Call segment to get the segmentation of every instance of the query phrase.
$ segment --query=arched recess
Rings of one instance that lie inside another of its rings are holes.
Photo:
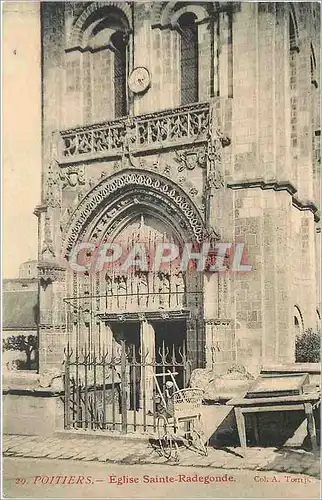
[[[69,50],[77,48],[85,48],[88,42],[88,38],[89,34],[88,29],[91,24],[93,29],[105,18],[110,17],[113,12],[118,11],[119,13],[119,18],[123,24],[124,30],[129,30],[131,25],[131,8],[127,2],[92,2],[89,6],[85,8],[81,15],[77,18],[72,27],[67,48]]]
[[[211,3],[204,2],[169,2],[163,5],[157,3],[153,6],[152,19],[151,23],[153,28],[152,37],[162,54],[161,69],[161,80],[165,86],[160,106],[165,107],[179,106],[205,100],[211,97],[212,75],[212,56],[214,44],[214,26],[210,19],[213,8]],[[192,88],[191,95],[187,96],[188,88]],[[198,78],[198,74],[203,76]]]
[[[62,251],[62,257],[67,258],[70,252],[78,241],[92,237],[96,239],[100,237],[97,231],[98,227],[105,226],[105,234],[113,234],[117,227],[123,223],[138,206],[157,215],[160,219],[169,221],[182,241],[191,242],[202,242],[205,232],[205,227],[203,218],[195,204],[187,194],[173,182],[158,173],[145,170],[139,171],[128,169],[104,179],[86,195],[71,216],[66,228]]]

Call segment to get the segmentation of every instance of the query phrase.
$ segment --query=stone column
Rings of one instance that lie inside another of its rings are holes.
[[[205,329],[205,333],[206,343],[205,347],[206,369],[213,369],[213,328],[212,324],[210,320],[218,317],[218,273],[210,273],[205,275],[204,280],[204,307]]]
[[[108,353],[108,358],[109,358],[112,352],[112,348],[113,334],[112,330],[109,325],[105,322],[101,322],[100,327],[100,347],[102,354]]]
[[[140,399],[141,401],[140,406],[143,407],[143,391],[145,392],[146,410],[153,412],[153,391],[154,381],[153,377],[154,371],[154,366],[150,365],[155,361],[155,332],[153,326],[145,320],[142,320],[140,327],[140,340],[142,356],[142,364],[144,365],[141,370],[141,395]]]

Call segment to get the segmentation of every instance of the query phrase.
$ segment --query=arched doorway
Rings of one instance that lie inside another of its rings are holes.
[[[91,190],[74,212],[66,229],[63,251],[67,260],[73,247],[80,241],[90,242],[100,248],[106,241],[120,243],[125,255],[129,254],[135,242],[142,242],[147,250],[147,258],[151,260],[158,244],[168,242],[182,248],[185,243],[201,243],[205,231],[203,219],[193,202],[182,189],[168,179],[153,171],[143,170],[138,172],[134,170],[122,171],[100,182],[95,188]],[[115,268],[96,272],[72,273],[69,292],[70,297],[79,297],[78,306],[83,310],[91,310],[92,333],[82,327],[82,335],[79,339],[79,343],[86,343],[90,350],[99,349],[99,344],[110,344],[105,327],[116,321],[137,322],[148,320],[152,323],[163,321],[169,322],[184,321],[187,329],[186,346],[192,357],[192,367],[202,366],[204,362],[203,305],[203,274],[190,269],[189,273],[181,272],[177,262],[170,262],[166,269],[146,273],[140,269],[131,269],[124,272]],[[100,331],[94,335],[94,329]],[[166,337],[160,333],[159,338]]]
[[[133,410],[153,411],[153,376],[155,372],[176,372],[179,386],[183,387],[187,382],[187,352],[191,362],[189,368],[203,366],[205,347],[203,323],[203,274],[192,269],[188,272],[180,268],[180,253],[185,243],[201,243],[203,226],[201,217],[191,201],[180,189],[158,174],[149,172],[137,174],[130,173],[127,178],[128,182],[124,182],[124,172],[115,178],[112,191],[108,192],[109,179],[105,180],[88,195],[79,208],[78,217],[74,214],[67,230],[65,239],[67,255],[72,242],[86,241],[95,243],[96,249],[102,247],[107,243],[120,246],[122,250],[120,259],[109,263],[100,270],[90,267],[83,273],[72,272],[70,304],[78,311],[71,324],[70,339],[78,353],[85,348],[90,360],[105,355],[126,350],[127,370],[121,373],[129,388],[124,401],[128,411]],[[166,244],[178,248],[178,258],[156,267],[154,265],[159,246]],[[124,266],[135,245],[145,249],[144,259],[141,254],[129,267]],[[100,198],[99,192],[108,193]],[[142,259],[146,261],[146,269],[142,264]],[[88,261],[93,257],[89,251]],[[136,183],[138,174],[140,183]]]

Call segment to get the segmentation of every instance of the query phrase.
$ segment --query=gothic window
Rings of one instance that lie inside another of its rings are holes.
[[[114,114],[115,118],[121,117],[127,114],[127,110],[126,79],[126,49],[127,51],[125,35],[120,30],[113,35],[111,40],[112,46],[115,50],[114,55]]]
[[[181,16],[178,22],[181,36],[180,54],[181,58],[181,80],[180,84],[181,94],[181,104],[183,105],[199,101],[198,100],[198,28],[196,22],[196,18],[195,14],[187,13]]]

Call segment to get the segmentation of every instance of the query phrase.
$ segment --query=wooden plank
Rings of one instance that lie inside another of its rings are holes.
[[[265,374],[268,373],[272,374],[289,373],[299,373],[303,372],[321,374],[321,363],[292,363],[290,364],[278,364],[264,365],[261,370],[261,374]]]
[[[243,406],[262,405],[266,403],[268,404],[275,403],[283,403],[285,404],[295,402],[316,402],[321,399],[321,395],[318,391],[316,394],[307,394],[291,396],[275,397],[274,396],[267,398],[254,398],[250,399],[242,398],[238,398],[229,400],[226,404],[230,406],[238,406],[242,407]]]
[[[240,442],[240,446],[245,449],[247,446],[246,436],[245,417],[244,417],[243,413],[239,407],[235,407],[235,414],[237,426],[239,437]]]
[[[316,435],[316,429],[315,422],[313,414],[312,404],[310,403],[306,403],[304,404],[305,410],[305,412],[307,420],[307,425],[308,433],[310,437],[313,451],[316,452],[318,449]]]
[[[304,412],[304,405],[302,402],[301,404],[293,405],[275,405],[265,406],[247,407],[243,407],[235,406],[235,408],[240,408],[243,414],[244,413],[256,413],[260,412],[279,411],[286,411],[303,410]]]

